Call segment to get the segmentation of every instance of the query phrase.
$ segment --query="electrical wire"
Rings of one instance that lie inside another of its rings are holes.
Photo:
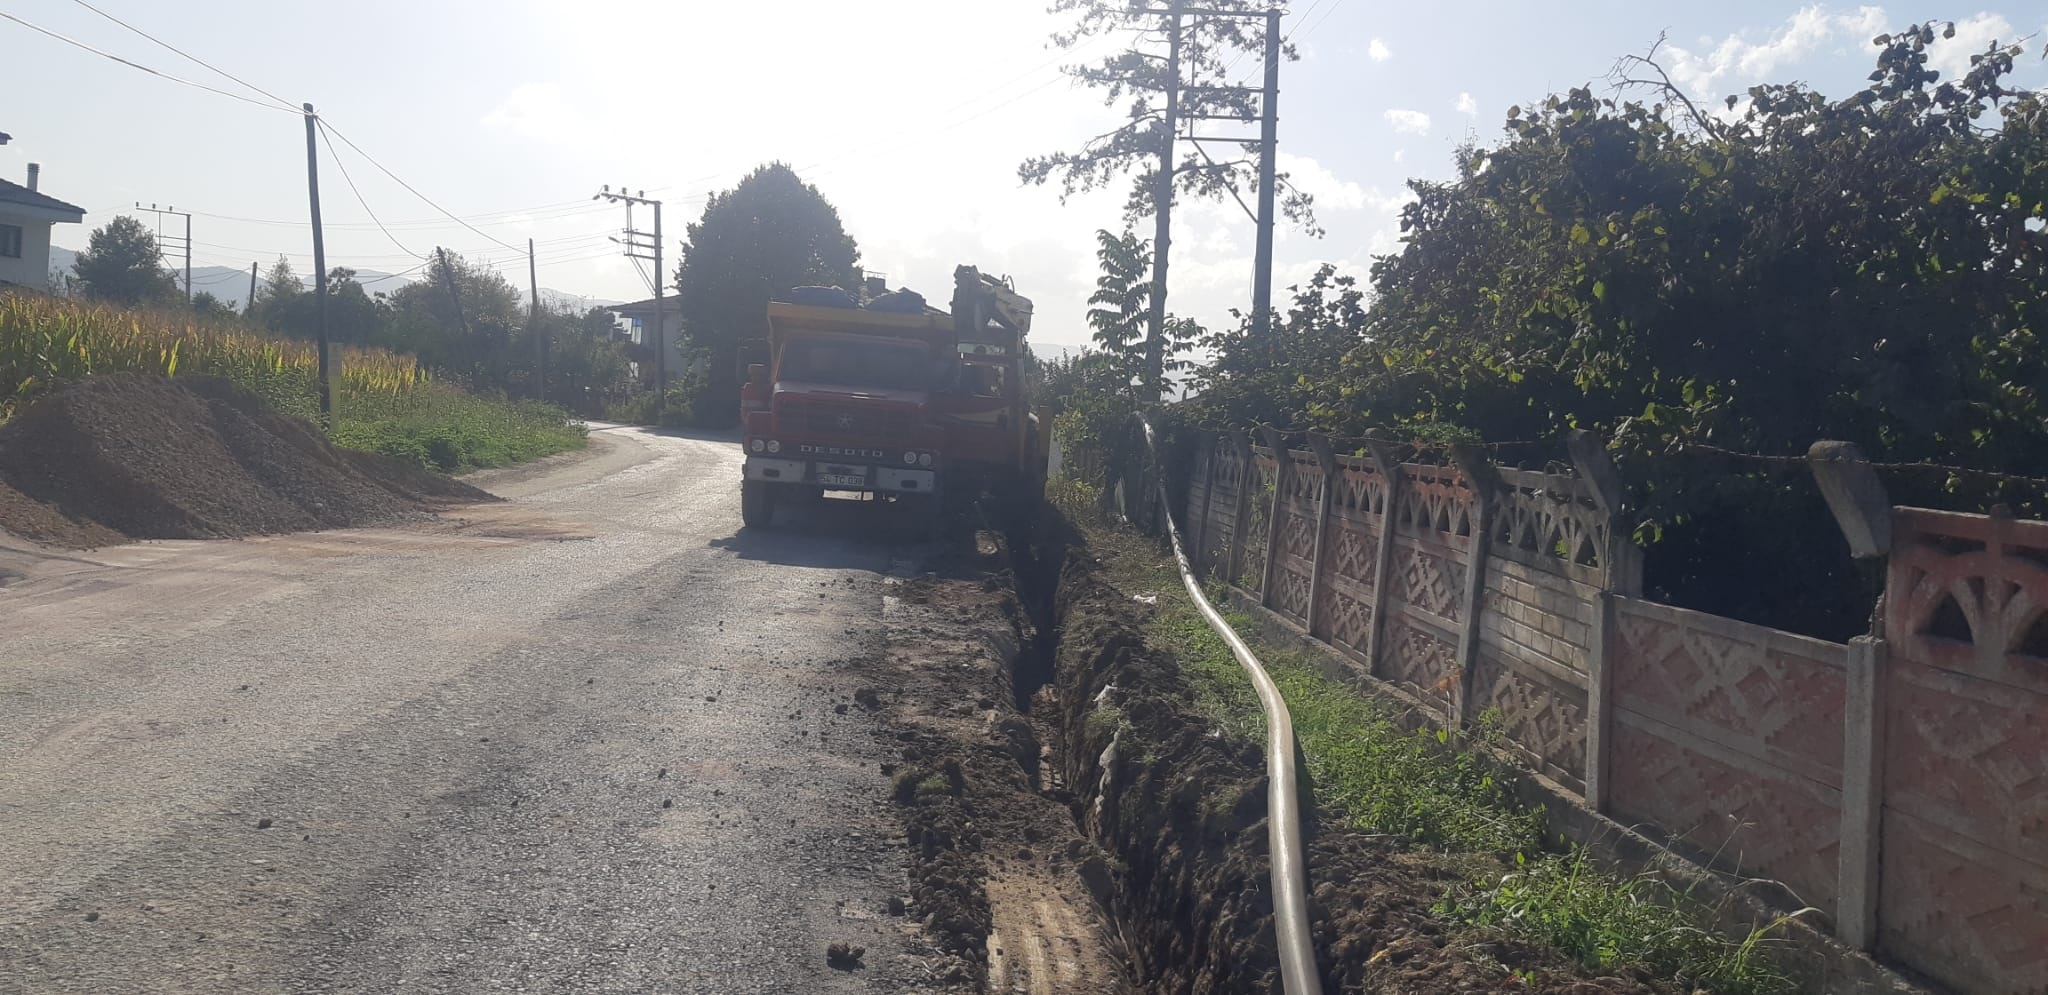
[[[328,135],[329,130],[325,123],[316,117],[316,126],[328,151],[336,166],[359,203],[371,219],[391,242],[403,252],[417,259],[426,258],[400,242],[397,238],[383,223],[369,206],[341,160]]]
[[[587,199],[525,208],[481,213],[465,216],[464,220],[488,227],[497,225],[518,224],[533,220],[552,220],[611,210],[607,205],[592,205]],[[193,211],[194,215],[225,221],[287,227],[305,227],[306,221],[258,218]],[[387,223],[389,227],[400,230],[415,229],[441,229],[457,227],[460,223],[438,218],[396,220]],[[367,223],[328,223],[329,228],[366,230],[375,227]]]
[[[510,250],[520,251],[516,246],[490,235],[463,220],[422,193],[362,149],[337,129],[327,128],[350,148],[383,173],[425,203],[473,233]],[[324,119],[320,119],[324,127]]]
[[[275,101],[282,107],[296,113],[302,113],[300,108],[273,93],[258,87],[172,45],[84,0],[73,0],[77,4],[166,49],[216,74]]]
[[[1343,0],[1332,0],[1331,6],[1314,25],[1306,28],[1299,36],[1304,40],[1320,28],[1342,5]]]
[[[162,79],[203,90],[263,108],[297,114],[303,113],[297,108],[280,106],[160,71],[125,58],[110,53],[42,27],[10,13],[0,11],[0,17],[72,46]]]

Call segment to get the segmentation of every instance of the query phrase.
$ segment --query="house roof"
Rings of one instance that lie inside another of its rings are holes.
[[[655,299],[650,298],[638,301],[612,305],[605,309],[626,316],[648,316],[655,313],[656,306]],[[665,295],[661,301],[660,311],[665,314],[679,314],[681,310],[680,297],[673,295]]]
[[[46,211],[60,212],[77,215],[69,220],[75,222],[82,221],[86,211],[82,208],[46,195],[10,181],[0,180],[0,203],[29,207]]]

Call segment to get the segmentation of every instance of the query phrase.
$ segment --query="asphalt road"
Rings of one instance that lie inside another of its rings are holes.
[[[593,453],[480,481],[512,502],[456,513],[465,522],[215,543],[161,542],[69,555],[0,544],[0,992],[898,992],[917,986],[925,952],[913,924],[883,910],[903,890],[907,857],[878,766],[889,758],[840,663],[873,651],[880,637],[882,575],[916,552],[881,539],[870,506],[811,513],[812,527],[739,534],[737,446],[614,428],[594,434]],[[828,967],[825,946],[840,939],[868,947],[863,969]]]

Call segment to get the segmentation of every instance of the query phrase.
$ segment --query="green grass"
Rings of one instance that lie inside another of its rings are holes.
[[[557,407],[533,401],[500,399],[471,394],[450,385],[430,383],[400,394],[344,391],[336,400],[334,425],[329,436],[338,445],[400,457],[446,473],[524,462],[584,446],[586,430]]]
[[[1435,909],[1445,919],[1473,927],[1515,933],[1545,942],[1591,969],[1631,969],[1650,976],[1678,980],[1693,988],[1723,995],[1777,995],[1801,990],[1798,982],[1785,971],[1771,936],[1794,917],[1780,918],[1737,941],[1708,926],[1704,911],[1693,905],[1691,898],[1651,875],[1617,880],[1590,867],[1583,849],[1569,853],[1517,854],[1516,867],[1493,882],[1448,895]]]
[[[1493,871],[1447,897],[1436,910],[1446,921],[1472,929],[1516,933],[1552,946],[1590,969],[1640,972],[1724,995],[1775,995],[1800,990],[1772,955],[1771,925],[1737,941],[1712,928],[1709,910],[1655,878],[1618,879],[1590,868],[1582,852],[1551,850],[1543,815],[1517,804],[1506,771],[1481,748],[1490,733],[1480,731],[1472,744],[1440,732],[1408,731],[1397,721],[1391,705],[1326,676],[1307,652],[1261,644],[1255,619],[1227,610],[1225,619],[1246,638],[1288,703],[1319,809],[1345,828],[1441,856],[1448,868],[1492,867]],[[1146,628],[1149,641],[1174,653],[1193,684],[1199,706],[1225,735],[1262,743],[1264,718],[1248,676],[1191,601],[1161,544],[1104,521],[1087,486],[1061,480],[1048,487],[1048,497],[1078,526],[1103,563],[1107,582],[1127,595],[1158,595],[1158,608]]]

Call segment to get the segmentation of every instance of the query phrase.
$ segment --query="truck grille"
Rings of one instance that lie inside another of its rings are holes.
[[[913,414],[904,410],[875,409],[848,405],[805,402],[785,402],[780,410],[779,424],[785,429],[836,436],[904,439],[914,430]]]

